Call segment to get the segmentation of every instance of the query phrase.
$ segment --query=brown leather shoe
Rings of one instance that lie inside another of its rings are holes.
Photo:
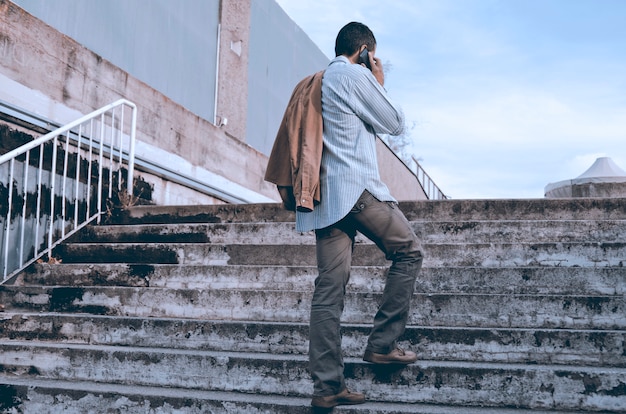
[[[315,407],[326,408],[331,408],[340,405],[352,405],[361,404],[365,402],[365,395],[361,393],[352,392],[346,388],[341,392],[337,394],[329,396],[314,396],[310,404]]]
[[[370,351],[366,351],[364,355],[363,360],[374,364],[409,364],[414,363],[417,359],[417,354],[411,351],[407,351],[400,348],[396,348],[387,354],[383,354],[375,353]]]

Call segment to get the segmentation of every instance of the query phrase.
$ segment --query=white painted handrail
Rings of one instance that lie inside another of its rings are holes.
[[[99,222],[113,193],[122,189],[123,171],[126,170],[126,190],[132,197],[133,187],[137,109],[135,104],[124,99],[120,99],[3,155],[0,158],[0,183],[6,190],[6,198],[0,200],[0,235],[1,284],[46,254],[50,258],[54,247],[86,225],[95,220]],[[130,121],[126,116],[130,110]]]

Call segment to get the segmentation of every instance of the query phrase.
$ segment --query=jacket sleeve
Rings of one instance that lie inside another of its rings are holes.
[[[304,79],[295,87],[282,120],[269,158],[265,176],[265,180],[276,184],[285,208],[292,211],[296,209],[306,212],[313,210],[315,204],[320,202],[319,176],[323,143],[322,134],[321,97],[321,80],[323,71]]]
[[[321,84],[323,72],[319,72],[311,78],[306,90],[302,97],[302,110],[300,132],[299,170],[295,177],[294,188],[297,210],[305,212],[313,211],[315,205],[320,203],[320,170],[323,145],[323,126],[321,102]]]
[[[290,159],[289,135],[287,126],[289,118],[289,110],[287,109],[278,130],[268,161],[264,178],[267,181],[277,185],[277,189],[282,200],[284,208],[291,211],[295,211],[295,200],[293,190],[292,169]]]

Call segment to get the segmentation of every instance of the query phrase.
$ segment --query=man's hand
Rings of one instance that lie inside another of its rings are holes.
[[[372,56],[372,52],[369,52],[369,54],[370,64],[372,69],[372,73],[377,80],[381,86],[384,86],[384,73],[383,68],[382,61],[377,57]]]

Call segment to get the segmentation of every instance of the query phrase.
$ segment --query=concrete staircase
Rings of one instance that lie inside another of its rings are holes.
[[[20,275],[11,285],[0,286],[0,302],[7,308],[0,316],[0,413],[309,413],[312,384],[307,370],[308,314],[313,281],[316,275],[314,235],[295,233],[292,214],[270,204],[241,206],[133,207],[107,225],[90,227],[56,250],[60,264],[39,264]],[[415,291],[410,323],[402,344],[420,354],[420,361],[407,367],[379,367],[361,362],[366,338],[383,286],[387,261],[367,239],[358,239],[343,319],[347,377],[350,388],[367,394],[369,402],[361,406],[335,408],[336,413],[427,413],[626,412],[626,199],[530,200],[452,200],[400,204],[424,243],[426,258]]]

